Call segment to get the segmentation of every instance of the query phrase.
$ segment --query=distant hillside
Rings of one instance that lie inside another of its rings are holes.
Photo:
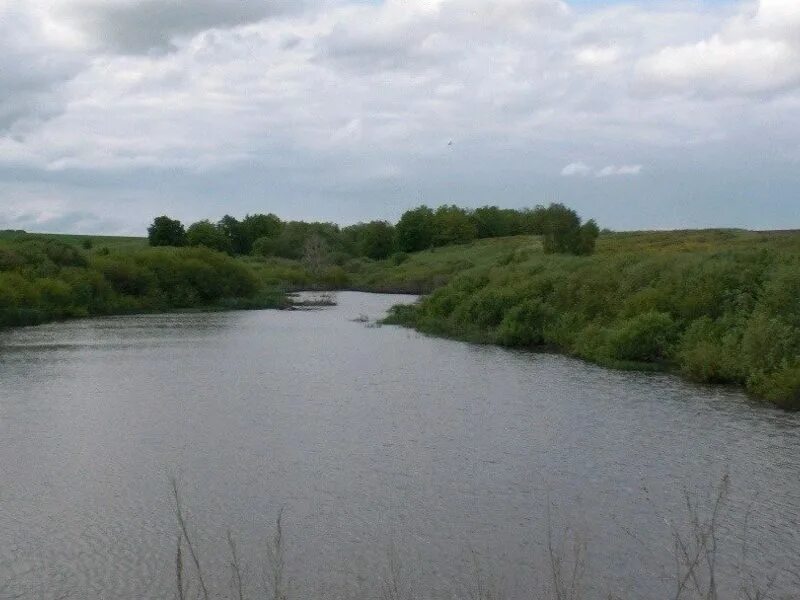
[[[105,247],[119,249],[134,249],[148,247],[147,238],[143,237],[123,236],[103,236],[72,234],[40,233],[31,233],[19,230],[0,230],[0,240],[13,240],[22,238],[41,239],[45,239],[52,240],[75,246],[83,246],[88,240],[92,247]]]

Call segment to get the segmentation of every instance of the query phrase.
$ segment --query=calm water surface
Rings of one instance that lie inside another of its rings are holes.
[[[473,553],[513,599],[547,583],[543,565],[548,521],[558,542],[572,529],[587,546],[585,587],[592,598],[611,592],[630,598],[669,598],[673,589],[670,524],[685,522],[684,489],[703,506],[724,473],[730,474],[730,492],[720,524],[722,573],[727,591],[737,591],[743,566],[759,580],[774,578],[777,595],[800,598],[800,417],[755,405],[735,390],[695,386],[670,376],[615,372],[554,355],[524,353],[430,338],[396,327],[371,328],[351,320],[363,313],[375,319],[404,297],[341,292],[336,308],[316,311],[152,315],[76,321],[0,333],[0,596],[140,599],[173,597],[176,532],[167,477],[178,476],[204,560],[216,586],[226,582],[224,539],[228,527],[239,538],[252,581],[262,579],[255,557],[283,506],[289,571],[299,596],[376,584],[389,556],[397,556],[421,589],[446,590],[471,565]]]

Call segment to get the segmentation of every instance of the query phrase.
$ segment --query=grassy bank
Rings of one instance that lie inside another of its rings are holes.
[[[607,366],[636,369],[673,369],[698,382],[740,384],[755,396],[789,409],[800,409],[800,233],[791,232],[714,231],[621,233],[600,236],[595,255],[587,257],[542,254],[538,240],[524,237],[488,240],[481,244],[413,256],[399,266],[372,265],[358,277],[366,288],[383,289],[403,280],[421,289],[436,288],[416,306],[396,308],[388,320],[433,334],[513,347],[554,349]]]
[[[67,318],[195,308],[257,308],[282,306],[286,301],[283,293],[265,284],[251,267],[224,254],[203,248],[148,248],[137,238],[108,238],[102,247],[83,248],[85,236],[14,235],[6,234],[0,240],[0,326],[29,325]]]

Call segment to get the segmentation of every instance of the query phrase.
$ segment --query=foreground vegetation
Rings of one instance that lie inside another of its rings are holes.
[[[785,593],[786,581],[780,565],[756,569],[750,551],[749,512],[741,520],[729,506],[730,480],[725,474],[714,488],[683,491],[683,511],[671,516],[654,507],[652,529],[665,537],[650,547],[623,524],[618,524],[620,537],[640,543],[642,557],[647,557],[648,590],[632,590],[629,583],[620,593],[604,589],[603,577],[590,562],[589,544],[580,528],[574,528],[580,518],[551,514],[558,505],[548,499],[541,509],[544,528],[541,539],[530,539],[530,556],[512,563],[519,581],[502,579],[514,575],[508,568],[512,556],[481,553],[482,540],[470,543],[456,564],[420,564],[413,547],[400,552],[391,539],[383,560],[377,559],[368,572],[354,556],[339,555],[346,568],[325,574],[309,571],[310,565],[303,563],[304,551],[286,543],[284,509],[279,509],[272,530],[246,536],[243,543],[235,532],[216,525],[206,531],[198,528],[174,478],[170,481],[177,530],[171,561],[164,563],[165,573],[173,573],[170,591],[151,589],[152,597],[209,600],[213,599],[242,600],[248,599],[285,600],[320,598],[344,600],[504,600],[514,598],[549,600],[578,600],[596,598],[615,600],[644,597],[671,600],[787,600],[796,596]],[[0,595],[5,598],[60,598],[84,596],[57,577],[44,580],[34,567],[0,583]],[[429,576],[431,569],[453,575],[434,582]],[[260,518],[254,518],[253,527],[261,531]],[[636,555],[624,554],[624,561],[636,560]],[[521,580],[529,582],[528,587],[520,587]],[[206,535],[211,531],[220,537]]]
[[[672,578],[660,578],[652,583],[652,587],[661,591],[654,597],[676,600],[719,600],[726,598],[749,600],[789,597],[772,593],[779,573],[754,572],[749,563],[746,518],[743,539],[719,524],[726,516],[730,479],[725,475],[717,488],[699,497],[684,489],[685,513],[679,522],[661,515],[658,530],[666,523],[672,539],[656,548],[642,548],[650,556],[664,557],[663,564],[674,564]],[[288,556],[283,527],[283,510],[279,510],[272,536],[256,554],[242,552],[232,532],[227,531],[228,556],[222,573],[207,569],[187,511],[182,501],[176,481],[172,480],[178,535],[174,562],[177,599],[196,598],[207,600],[211,598],[287,600],[310,597],[305,593],[297,593],[289,573]],[[447,590],[426,590],[416,574],[404,564],[396,551],[389,550],[382,573],[356,574],[356,583],[326,585],[320,597],[348,599],[369,598],[384,600],[418,600],[440,598],[471,600],[501,600],[520,594],[507,591],[507,583],[494,576],[492,562],[471,548],[470,557],[471,569],[456,576]],[[568,528],[558,533],[554,532],[549,505],[546,509],[547,527],[544,561],[532,561],[527,568],[539,571],[534,580],[540,582],[537,588],[522,590],[523,598],[547,600],[577,600],[600,597],[619,600],[642,595],[629,591],[622,595],[599,590],[597,584],[588,583],[587,544],[578,531]],[[722,550],[723,544],[736,538],[737,544],[725,544],[727,548],[741,544],[741,556],[732,556]],[[724,566],[737,565],[734,577],[721,575]]]
[[[148,248],[135,238],[120,238],[116,247],[113,243],[97,248],[85,243],[86,237],[7,235],[0,237],[0,326],[31,325],[53,320],[85,316],[198,308],[248,308],[280,306],[285,301],[282,293],[267,286],[251,267],[224,254],[205,248]]]

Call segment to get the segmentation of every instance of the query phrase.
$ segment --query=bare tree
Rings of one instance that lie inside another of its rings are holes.
[[[328,246],[324,239],[319,234],[312,234],[306,240],[304,244],[303,255],[303,262],[314,277],[319,277],[327,263],[328,251]]]

